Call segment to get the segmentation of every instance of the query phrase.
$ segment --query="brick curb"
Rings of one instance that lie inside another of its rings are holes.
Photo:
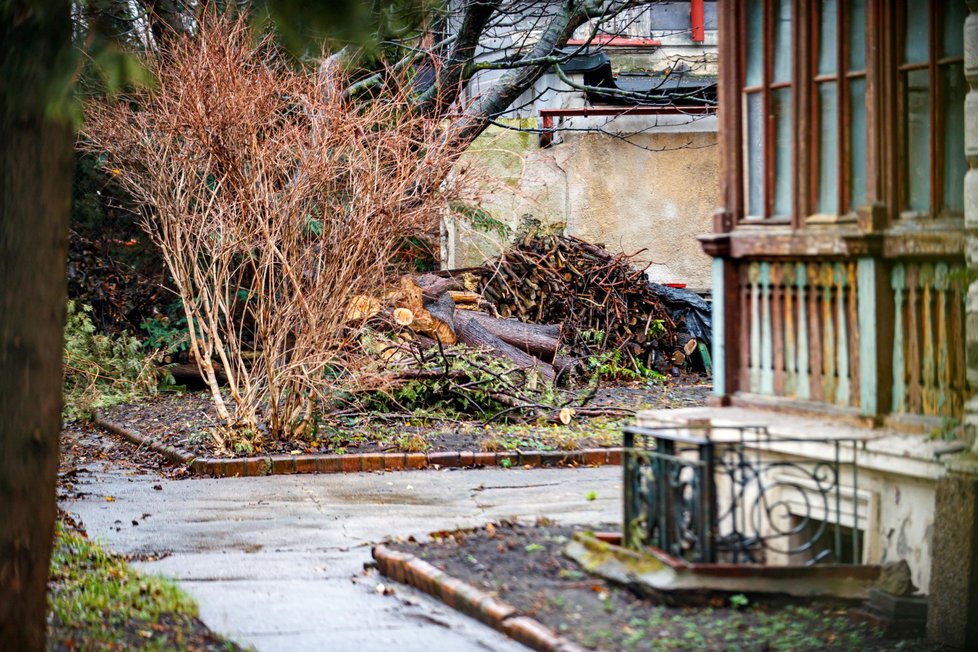
[[[583,648],[532,618],[519,613],[514,607],[471,585],[451,576],[416,556],[391,549],[381,544],[374,547],[372,553],[382,574],[391,579],[414,587],[440,600],[447,605],[483,623],[538,652],[586,652]]]
[[[191,454],[146,438],[96,414],[92,420],[95,424],[136,444],[159,453],[172,463],[188,467],[192,474],[211,477],[238,477],[306,473],[344,473],[500,466],[505,468],[514,467],[547,467],[620,465],[622,461],[622,448],[594,448],[575,451],[479,452],[464,451],[421,453],[384,453],[289,455],[275,455],[241,458],[196,458]]]

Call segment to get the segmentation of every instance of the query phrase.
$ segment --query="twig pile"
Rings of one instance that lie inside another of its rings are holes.
[[[563,324],[564,342],[573,348],[578,348],[598,335],[604,348],[620,350],[650,368],[667,368],[673,364],[673,354],[685,344],[669,314],[649,283],[643,270],[629,266],[629,256],[611,254],[602,247],[572,237],[531,232],[516,242],[496,260],[488,263],[479,272],[481,293],[496,309],[501,317],[514,317],[522,322]]]

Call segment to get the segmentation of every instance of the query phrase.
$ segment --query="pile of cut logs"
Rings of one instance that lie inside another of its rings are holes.
[[[536,368],[544,379],[553,380],[558,373],[569,373],[575,365],[575,359],[557,354],[562,344],[562,326],[558,324],[539,324],[499,318],[480,311],[480,307],[489,308],[477,293],[466,290],[463,279],[426,274],[402,277],[400,289],[390,296],[393,300],[391,316],[398,325],[409,328],[422,337],[446,346],[459,343],[476,348],[491,350],[494,354],[508,358],[521,367]]]
[[[424,343],[448,345],[460,343],[506,357],[522,367],[536,368],[547,381],[572,373],[584,358],[601,350],[620,350],[630,359],[665,373],[678,369],[698,343],[678,330],[642,270],[631,267],[627,256],[613,256],[603,248],[572,237],[530,234],[519,240],[499,258],[479,268],[401,277],[399,288],[381,300],[360,296],[349,306],[348,319],[358,321],[378,315],[412,331]]]

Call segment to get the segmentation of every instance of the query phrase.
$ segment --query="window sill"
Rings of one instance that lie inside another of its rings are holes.
[[[782,225],[791,225],[791,220],[789,216],[777,216],[769,217],[745,216],[738,221],[737,226],[759,226]]]
[[[805,225],[824,225],[847,224],[853,224],[857,222],[857,216],[855,213],[843,214],[845,215],[825,214],[813,214],[805,218]]]

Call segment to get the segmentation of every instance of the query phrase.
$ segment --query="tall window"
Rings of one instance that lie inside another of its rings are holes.
[[[814,133],[810,167],[814,179],[812,205],[816,214],[841,215],[853,212],[865,202],[867,179],[866,66],[866,0],[821,0],[814,3],[813,32],[818,51],[812,61]]]
[[[792,175],[791,171],[792,133],[791,105],[792,99],[792,0],[748,0],[742,17],[745,52],[742,89],[745,143],[745,193],[747,201],[746,214],[753,219],[786,218],[791,215]]]
[[[932,215],[959,215],[963,213],[963,183],[966,167],[963,138],[964,128],[964,98],[967,90],[963,70],[963,25],[967,11],[964,0],[907,0],[901,4],[900,29],[902,33],[900,75],[901,148],[902,152],[901,196],[904,210],[913,214]]]

